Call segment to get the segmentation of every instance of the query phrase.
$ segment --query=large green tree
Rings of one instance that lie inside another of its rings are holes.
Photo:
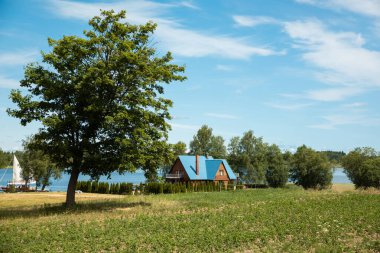
[[[116,170],[120,172],[131,171],[141,167],[148,170],[160,163],[167,148],[166,142],[169,126],[165,120],[170,119],[168,108],[172,105],[172,101],[163,97],[164,85],[174,81],[181,81],[185,79],[181,74],[185,68],[171,63],[172,57],[170,52],[160,57],[152,46],[151,36],[157,25],[150,22],[143,25],[134,25],[122,22],[125,17],[125,11],[116,14],[112,11],[102,11],[100,16],[96,16],[89,21],[90,31],[84,31],[84,37],[66,36],[59,40],[47,39],[52,52],[42,54],[42,64],[35,63],[27,65],[21,85],[27,92],[16,90],[11,91],[11,98],[19,109],[8,109],[9,114],[20,119],[23,125],[35,120],[42,123],[41,129],[35,136],[43,152],[48,155],[58,167],[65,168],[70,175],[67,191],[66,207],[75,205],[75,189],[80,172],[95,178],[109,174]]]
[[[298,147],[296,152],[293,156],[292,162],[293,160],[292,166],[290,172],[290,177],[295,184],[300,185],[305,188],[323,189],[328,187],[331,183],[332,179],[332,165],[329,161],[326,155],[318,152],[304,145]]]
[[[268,144],[263,141],[262,137],[256,137],[251,129],[250,131],[245,132],[242,137],[233,137],[230,142],[229,147],[229,154],[228,161],[234,170],[234,171],[239,173],[242,180],[248,183],[265,183],[265,177],[267,165],[267,156]]]
[[[203,125],[197,132],[197,134],[193,136],[193,140],[190,143],[190,153],[194,155],[196,154],[201,155],[209,155],[215,158],[225,158],[227,154],[226,148],[224,144],[224,139],[220,136],[216,136],[212,134],[213,129],[207,126],[208,125]]]
[[[357,148],[346,155],[342,160],[342,164],[344,168],[345,172],[350,180],[354,183],[357,188],[362,187],[366,188],[369,187],[375,187],[380,188],[380,158],[377,153],[373,148],[367,147],[362,148]]]

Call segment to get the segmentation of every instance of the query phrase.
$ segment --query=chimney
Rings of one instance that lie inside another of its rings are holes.
[[[199,155],[196,155],[196,175],[199,175]]]

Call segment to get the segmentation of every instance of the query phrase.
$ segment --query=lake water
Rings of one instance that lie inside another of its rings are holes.
[[[100,178],[100,181],[106,181],[110,183],[114,183],[127,182],[131,183],[136,184],[144,183],[146,179],[144,175],[143,171],[139,170],[134,173],[126,173],[122,175],[115,172],[111,176],[111,180],[104,176]],[[57,180],[51,179],[52,185],[46,188],[51,191],[66,191],[69,179],[69,174],[62,174],[61,178]],[[333,183],[352,183],[348,178],[344,172],[342,168],[336,168],[333,174]],[[10,182],[12,178],[12,169],[0,169],[0,185],[5,186],[9,180]],[[86,181],[91,178],[88,176],[80,175],[78,181]]]

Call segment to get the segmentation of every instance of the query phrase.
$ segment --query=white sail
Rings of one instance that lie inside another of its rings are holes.
[[[19,184],[24,182],[24,181],[21,175],[22,170],[18,160],[17,159],[15,155],[14,154],[13,165],[13,174],[12,183],[15,184]]]

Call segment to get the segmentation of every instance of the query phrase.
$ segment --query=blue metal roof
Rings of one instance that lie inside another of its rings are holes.
[[[215,159],[211,157],[206,158],[205,156],[199,156],[199,175],[196,175],[196,156],[179,156],[179,158],[188,175],[191,180],[213,180],[221,163],[223,163],[228,175],[231,180],[236,180],[236,177],[232,170],[225,159]]]

